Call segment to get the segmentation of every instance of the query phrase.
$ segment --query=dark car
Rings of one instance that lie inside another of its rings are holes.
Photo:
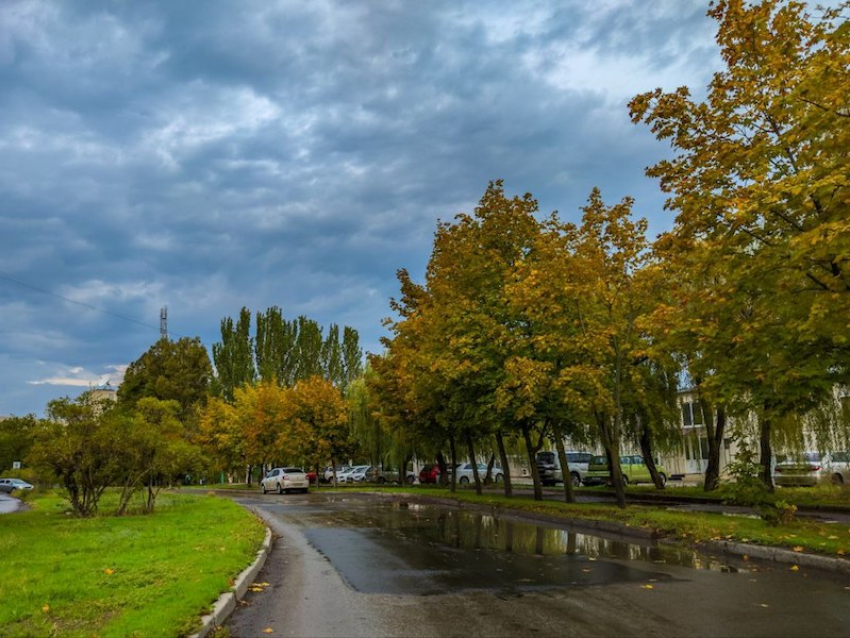
[[[435,484],[439,481],[440,473],[439,465],[426,465],[420,470],[419,477],[420,484]]]

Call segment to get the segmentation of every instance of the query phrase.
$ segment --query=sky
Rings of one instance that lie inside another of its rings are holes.
[[[698,97],[721,64],[706,0],[553,0],[549,1],[265,0],[111,0],[70,2],[5,0],[0,5],[0,415],[42,414],[47,401],[103,384],[119,385],[124,369],[158,340],[160,308],[167,307],[170,337],[199,337],[208,348],[219,339],[221,318],[279,305],[288,319],[304,314],[326,326],[333,323],[357,328],[365,351],[381,352],[382,318],[390,316],[389,299],[398,293],[396,270],[404,268],[421,281],[437,222],[473,210],[491,180],[504,179],[507,195],[534,194],[544,215],[554,210],[576,222],[592,188],[598,186],[608,204],[632,195],[636,213],[649,219],[652,236],[673,225],[657,184],[643,170],[671,153],[668,145],[629,119],[627,102],[639,92],[688,86]]]

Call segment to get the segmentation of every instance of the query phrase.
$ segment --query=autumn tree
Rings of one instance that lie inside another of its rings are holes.
[[[694,101],[686,87],[666,94],[659,89],[635,97],[629,105],[634,122],[646,122],[659,139],[667,139],[678,154],[647,169],[669,196],[666,207],[677,212],[672,238],[680,255],[688,251],[700,257],[687,267],[697,276],[711,266],[724,266],[702,300],[736,324],[737,333],[729,342],[731,369],[710,379],[728,400],[748,399],[747,408],[759,416],[762,478],[771,487],[771,424],[787,412],[803,412],[822,401],[835,382],[846,381],[849,354],[845,322],[850,306],[847,266],[850,244],[847,150],[850,145],[850,113],[846,88],[850,82],[850,31],[841,16],[850,5],[845,1],[813,18],[804,3],[773,0],[751,3],[740,0],[720,0],[708,12],[718,23],[717,41],[726,67],[714,75],[704,102]]]

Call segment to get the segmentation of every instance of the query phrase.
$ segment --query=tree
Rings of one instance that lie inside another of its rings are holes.
[[[107,487],[120,481],[126,449],[115,436],[113,419],[117,411],[112,402],[94,400],[90,393],[84,393],[74,401],[66,397],[51,401],[46,408],[47,418],[37,429],[30,459],[34,466],[52,475],[59,480],[66,493],[75,516],[88,517],[96,513],[101,496]]]
[[[137,360],[130,364],[118,392],[118,402],[122,409],[132,411],[140,400],[147,397],[163,401],[174,400],[180,405],[180,419],[184,424],[196,423],[198,410],[205,404],[209,393],[212,370],[207,351],[198,338],[184,338],[175,342],[162,338]]]
[[[254,363],[253,340],[250,336],[251,315],[249,310],[243,307],[235,324],[230,316],[222,319],[220,328],[222,341],[212,345],[212,355],[215,366],[215,374],[213,386],[213,390],[216,395],[221,396],[227,401],[232,401],[236,389],[246,384],[252,383],[256,375]],[[264,340],[261,352],[266,353],[267,341]],[[264,364],[264,372],[268,370],[268,366]]]
[[[38,419],[31,414],[20,417],[14,416],[0,420],[0,471],[4,472],[13,467],[14,462],[22,462],[27,456],[32,448],[34,434],[38,426]]]
[[[271,307],[263,313],[257,311],[256,320],[256,337],[254,341],[258,375],[261,381],[270,381],[274,380],[281,385],[290,386],[295,382],[298,360],[296,346],[298,331],[298,323],[286,321],[283,317],[281,309],[277,307]]]
[[[803,3],[768,0],[752,4],[737,0],[720,0],[708,12],[718,23],[717,39],[726,68],[714,75],[705,102],[694,102],[685,86],[669,94],[658,89],[635,97],[630,104],[633,122],[646,122],[660,139],[668,139],[678,154],[646,170],[670,196],[666,206],[677,212],[676,226],[671,235],[679,253],[697,257],[689,267],[694,274],[711,267],[724,266],[700,300],[734,322],[738,332],[729,342],[731,370],[707,379],[722,396],[721,403],[746,400],[743,408],[759,415],[762,479],[771,487],[771,425],[784,414],[805,412],[824,400],[835,383],[847,381],[849,351],[845,325],[850,303],[847,263],[850,253],[850,178],[846,163],[846,150],[850,144],[850,111],[846,89],[850,79],[850,30],[841,17],[850,4],[843,2],[814,20]]]
[[[329,381],[318,376],[314,376],[298,383],[295,387],[286,390],[285,425],[278,437],[276,445],[282,458],[314,467],[321,463],[329,462],[335,468],[338,461],[346,455],[351,446],[348,423],[348,407],[337,388]]]
[[[113,436],[121,440],[123,451],[120,485],[121,489],[116,515],[124,514],[133,495],[144,488],[146,492],[144,511],[149,513],[153,511],[157,496],[163,486],[172,484],[175,479],[181,478],[192,465],[195,449],[186,438],[183,425],[179,419],[180,405],[175,401],[162,401],[148,397],[140,400],[130,414],[121,415],[113,421]]]

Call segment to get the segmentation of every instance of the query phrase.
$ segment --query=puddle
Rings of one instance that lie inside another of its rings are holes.
[[[675,578],[662,570],[665,565],[701,570],[733,572],[739,569],[729,563],[682,549],[648,543],[643,544],[516,521],[468,511],[412,504],[406,507],[370,504],[366,508],[352,504],[329,512],[326,508],[301,522],[309,542],[329,560],[354,589],[368,593],[440,594],[452,591],[482,589],[499,589],[518,593],[556,587],[588,587],[627,582],[643,583],[668,582]]]

